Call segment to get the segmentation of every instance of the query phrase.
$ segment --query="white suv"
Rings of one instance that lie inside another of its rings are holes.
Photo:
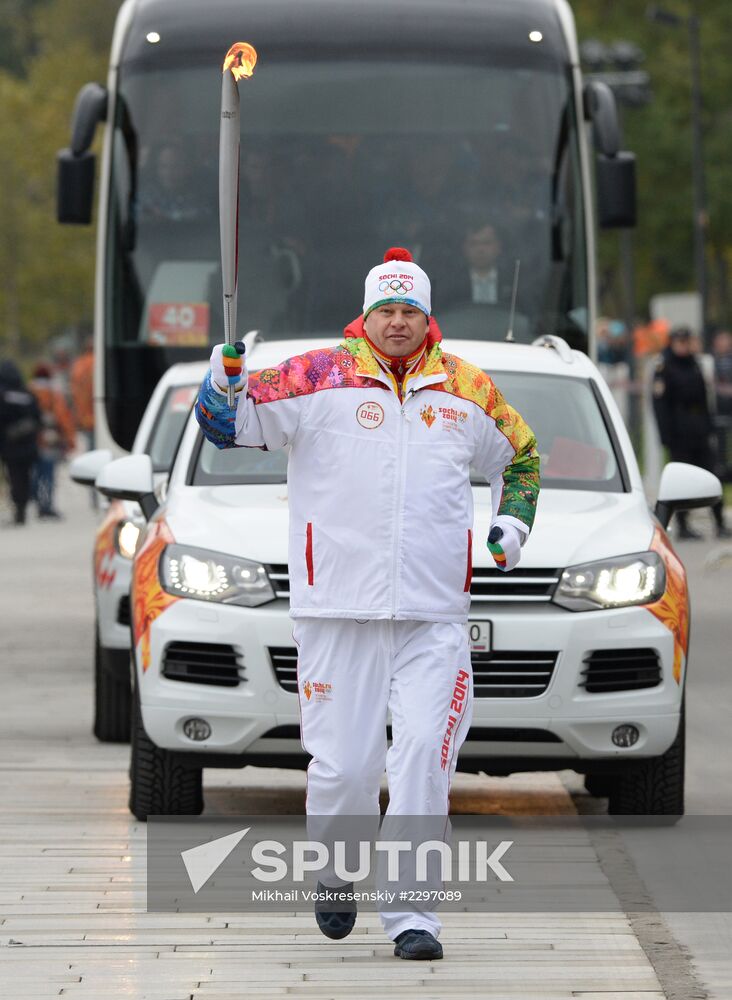
[[[722,490],[715,476],[691,466],[672,464],[663,473],[655,515],[649,509],[631,443],[608,388],[591,360],[551,336],[535,346],[451,340],[449,350],[486,370],[534,430],[542,460],[542,485],[535,524],[518,569],[506,575],[496,569],[485,544],[491,518],[490,488],[483,482],[474,483],[475,521],[470,632],[475,688],[473,724],[458,761],[460,769],[504,774],[519,770],[572,768],[586,775],[589,790],[607,795],[613,813],[679,814],[683,812],[684,686],[688,653],[688,601],[684,571],[663,529],[674,509],[711,503]],[[202,768],[243,765],[303,766],[307,760],[299,742],[297,658],[288,611],[286,453],[247,449],[218,450],[205,440],[192,416],[181,441],[164,502],[154,515],[134,563],[133,607],[136,671],[130,806],[139,819],[155,813],[199,813],[202,808]],[[150,463],[140,456],[120,460],[103,471],[96,485],[110,496],[146,497],[152,512]],[[251,368],[267,367],[303,350],[303,341],[256,343],[249,358]]]
[[[94,734],[101,742],[127,742],[130,737],[131,713],[130,658],[130,587],[132,575],[132,561],[144,520],[138,504],[132,501],[112,500],[94,534],[93,581],[95,610],[94,683]],[[148,454],[151,460],[157,490],[163,488],[179,440],[207,367],[204,362],[176,364],[167,370],[158,383],[145,410],[133,443],[131,454]],[[79,455],[70,466],[71,479],[83,485],[92,486],[100,470],[112,460],[112,453],[104,448]]]

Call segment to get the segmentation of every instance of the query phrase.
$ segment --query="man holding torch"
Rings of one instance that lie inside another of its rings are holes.
[[[491,483],[494,507],[489,546],[501,570],[514,569],[533,522],[539,487],[539,462],[533,433],[484,372],[442,349],[440,328],[432,317],[430,280],[405,249],[392,248],[366,276],[362,316],[346,328],[344,341],[335,347],[307,352],[272,368],[247,374],[242,355],[232,346],[216,345],[195,409],[205,436],[218,447],[290,448],[288,471],[290,517],[289,556],[291,614],[298,651],[298,690],[303,748],[313,756],[308,768],[306,807],[309,816],[379,816],[379,782],[386,768],[390,797],[387,816],[448,816],[450,783],[472,714],[472,674],[467,632],[472,562],[473,499],[470,481],[471,465]],[[440,922],[432,911],[382,912],[382,922],[399,958],[441,959]],[[331,938],[345,938],[355,923],[356,910],[316,914],[321,931]],[[387,752],[386,711],[392,715],[392,745]]]

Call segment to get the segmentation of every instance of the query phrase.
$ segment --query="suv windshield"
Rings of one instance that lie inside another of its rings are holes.
[[[165,394],[145,449],[146,453],[150,455],[155,473],[169,471],[179,440],[189,414],[198,392],[199,384],[189,385],[170,387]]]
[[[492,377],[512,406],[519,411],[535,433],[541,458],[541,488],[623,492],[623,484],[616,447],[598,398],[589,380],[518,372],[501,372]],[[190,481],[192,485],[286,483],[287,450],[269,452],[254,448],[239,448],[221,451],[201,436]],[[485,480],[476,476],[473,485],[485,485]],[[562,407],[556,404],[561,397]]]

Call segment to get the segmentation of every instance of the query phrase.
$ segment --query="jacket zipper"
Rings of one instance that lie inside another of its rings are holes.
[[[406,430],[406,420],[405,406],[410,397],[415,394],[416,389],[410,389],[400,407],[398,464],[399,474],[399,480],[395,518],[393,569],[392,588],[392,619],[395,619],[398,601],[398,568],[401,543],[401,513],[406,477],[405,442],[407,437]]]

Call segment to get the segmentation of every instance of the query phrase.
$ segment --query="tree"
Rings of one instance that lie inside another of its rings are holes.
[[[635,42],[646,54],[654,99],[645,109],[628,109],[624,115],[625,145],[637,153],[639,194],[639,223],[635,238],[637,306],[642,313],[650,296],[661,291],[680,291],[694,288],[692,226],[691,159],[691,85],[687,30],[665,27],[639,16],[644,7],[633,0],[585,0],[574,6],[580,40],[593,37],[608,43],[621,39]],[[732,66],[728,57],[732,41],[732,7],[727,0],[705,0],[702,16],[702,60],[706,172],[709,212],[708,253],[717,266],[711,270],[711,314],[718,321],[730,321],[730,304],[724,269],[732,255],[732,192],[728,181],[729,151],[732,146]],[[617,271],[617,238],[608,233],[601,237],[600,253],[604,271],[610,274],[609,301],[616,303]],[[688,17],[693,7],[687,0],[665,0],[663,5],[681,17]]]
[[[41,348],[51,335],[91,319],[93,304],[94,233],[93,229],[58,226],[55,220],[56,149],[68,145],[71,110],[77,90],[90,79],[105,80],[108,50],[117,3],[107,0],[88,7],[80,0],[56,0],[34,7],[27,53],[12,73],[9,68],[0,71],[0,186],[5,195],[0,200],[0,340],[16,357],[23,349]]]

